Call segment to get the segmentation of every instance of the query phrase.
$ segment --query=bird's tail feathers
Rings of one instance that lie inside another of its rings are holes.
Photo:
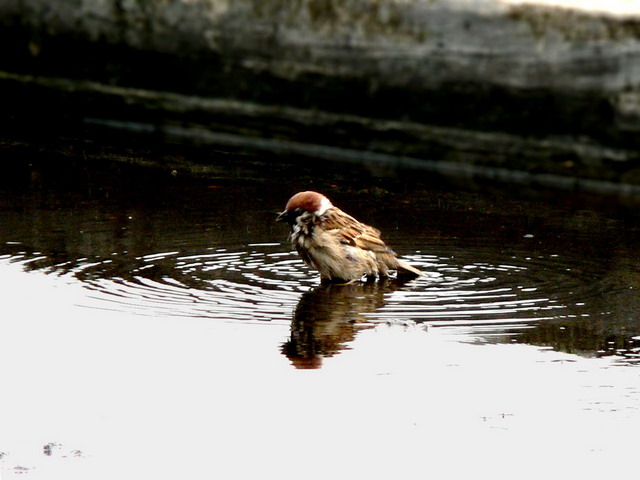
[[[399,260],[398,259],[397,274],[400,277],[417,277],[425,275],[423,272],[416,268],[403,261]]]

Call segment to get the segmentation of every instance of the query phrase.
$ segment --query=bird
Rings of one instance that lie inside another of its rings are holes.
[[[424,275],[420,270],[397,258],[396,254],[383,242],[380,230],[363,223],[333,205],[325,195],[314,191],[302,191],[292,196],[288,201],[284,211],[279,214],[276,221],[285,221],[291,226],[290,241],[304,262],[319,272],[323,282],[348,283],[364,279],[371,280],[388,277],[390,270],[396,270],[398,276],[407,279]]]

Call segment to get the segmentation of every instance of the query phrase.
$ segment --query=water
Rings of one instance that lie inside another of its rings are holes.
[[[640,419],[639,218],[633,209],[601,205],[595,210],[570,197],[556,203],[520,200],[494,193],[465,193],[434,186],[432,180],[335,164],[314,165],[168,146],[162,150],[45,152],[19,147],[6,149],[0,189],[0,280],[3,291],[0,355],[4,366],[0,442],[1,478],[247,478],[258,476],[336,478],[338,468],[346,477],[449,478],[486,473],[498,478],[548,476],[548,470],[589,478],[630,472]],[[346,211],[382,229],[384,238],[402,257],[428,274],[404,285],[395,281],[341,286],[320,286],[317,274],[307,268],[288,245],[286,227],[273,221],[291,194],[310,187],[324,192]]]

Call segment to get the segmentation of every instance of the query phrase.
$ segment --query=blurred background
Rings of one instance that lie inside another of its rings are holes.
[[[471,182],[476,179],[594,192],[637,194],[640,115],[640,57],[638,11],[636,2],[524,2],[512,0],[440,1],[303,0],[294,2],[207,0],[74,1],[4,0],[0,3],[0,39],[5,46],[0,62],[1,123],[5,143],[66,137],[81,141],[113,129],[131,136],[154,135],[154,141],[175,141],[214,145],[226,150],[293,154],[301,158],[346,160],[435,171]]]

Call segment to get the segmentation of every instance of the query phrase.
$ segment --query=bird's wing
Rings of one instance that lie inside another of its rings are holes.
[[[322,223],[325,231],[336,236],[341,243],[350,245],[361,248],[365,250],[370,250],[376,253],[388,253],[389,249],[385,244],[380,237],[380,231],[372,227],[362,223],[335,207],[333,207],[322,215]]]

